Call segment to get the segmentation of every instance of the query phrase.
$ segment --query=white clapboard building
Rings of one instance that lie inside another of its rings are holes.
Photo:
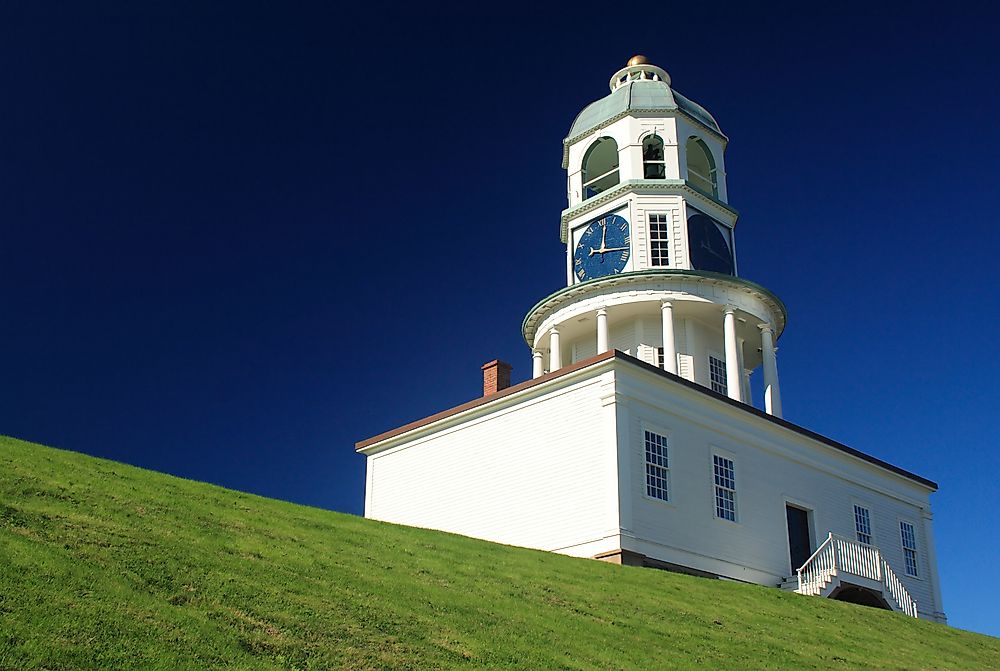
[[[773,292],[738,276],[734,232],[738,214],[728,203],[724,154],[728,140],[707,110],[674,91],[666,71],[637,56],[610,79],[611,93],[580,111],[564,141],[563,164],[568,176],[568,208],[561,213],[560,237],[566,245],[566,286],[541,300],[526,315],[521,329],[532,354],[533,379],[509,387],[510,366],[496,360],[484,366],[484,397],[357,443],[357,450],[367,458],[365,516],[560,553],[763,584],[886,608],[944,623],[929,500],[936,483],[783,419],[774,344],[786,325],[786,308]],[[751,405],[749,376],[762,367],[763,411]]]

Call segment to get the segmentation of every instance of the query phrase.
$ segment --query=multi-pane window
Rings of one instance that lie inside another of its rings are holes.
[[[736,497],[734,464],[732,460],[713,454],[716,516],[735,522],[736,518]]]
[[[858,505],[854,505],[854,514],[855,520],[857,541],[864,544],[869,545],[872,543],[872,535],[871,528],[870,513],[868,509]]]
[[[900,524],[901,540],[904,557],[906,574],[917,578],[918,574],[917,550],[915,534],[913,525],[901,520]]]
[[[725,361],[710,355],[709,360],[710,385],[712,390],[721,394],[727,394],[727,374]]]
[[[650,266],[669,266],[668,243],[668,214],[649,214]]]
[[[669,480],[667,442],[666,437],[649,431],[645,431],[646,490],[648,496],[666,501],[669,500]]]
[[[652,134],[644,139],[642,144],[644,171],[644,179],[664,179],[666,175],[665,172],[664,145],[663,141],[658,135]]]

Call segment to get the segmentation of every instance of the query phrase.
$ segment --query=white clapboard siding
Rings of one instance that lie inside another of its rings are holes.
[[[623,549],[655,559],[726,577],[773,586],[795,573],[789,557],[785,506],[789,503],[809,511],[813,549],[830,533],[854,539],[854,503],[870,509],[873,541],[917,603],[921,617],[940,617],[938,577],[930,555],[930,487],[853,455],[627,359],[611,358],[442,421],[368,447],[367,517],[444,530],[500,542],[587,557]],[[646,496],[644,436],[647,430],[668,437],[669,502]],[[713,454],[733,460],[735,469],[737,520],[733,522],[715,517]],[[913,524],[917,542],[918,578],[906,575],[899,525],[902,519]],[[679,355],[680,375],[691,379],[691,356]]]
[[[549,550],[559,550],[591,556],[611,547],[588,546],[618,530],[613,408],[603,408],[597,378],[586,384],[531,400],[451,430],[436,432],[425,439],[369,457],[369,518],[438,529],[510,544]]]
[[[629,404],[628,445],[623,445],[623,463],[631,463],[632,530],[638,540],[630,550],[742,580],[774,585],[795,573],[790,565],[785,502],[810,510],[813,550],[830,533],[855,538],[854,502],[861,501],[870,509],[876,544],[917,603],[923,616],[941,608],[934,600],[929,565],[921,508],[929,506],[928,489],[900,476],[826,446],[739,409],[631,367],[618,374],[616,388],[622,402]],[[645,495],[644,432],[652,427],[668,436],[671,492],[669,505]],[[713,452],[734,460],[737,490],[737,523],[715,517],[712,461]],[[898,520],[912,521],[916,532],[921,578],[906,577]]]

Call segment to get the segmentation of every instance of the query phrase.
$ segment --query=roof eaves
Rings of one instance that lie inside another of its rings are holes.
[[[615,358],[616,350],[612,350],[563,367],[557,370],[512,386],[494,394],[477,398],[465,403],[412,422],[355,443],[355,451],[360,451],[373,445],[459,414],[503,399],[510,396],[566,376],[593,365]]]
[[[824,444],[844,453],[901,476],[934,491],[938,490],[937,483],[914,473],[781,418],[770,415],[750,405],[739,402],[703,386],[640,360],[617,350],[610,350],[511,387],[495,394],[479,398],[391,430],[356,443],[355,450],[359,452],[376,444],[454,416],[467,411],[478,408],[561,378],[591,366],[613,359],[619,360],[654,373],[669,380],[755,416],[763,420]]]
[[[568,224],[569,220],[589,211],[593,210],[610,201],[632,191],[639,190],[663,190],[682,191],[694,200],[699,200],[704,203],[715,206],[730,214],[733,219],[733,228],[739,217],[739,212],[729,204],[693,188],[684,180],[667,179],[669,180],[628,180],[574,206],[563,210],[560,216],[560,241],[566,243],[568,239]]]
[[[701,270],[672,268],[653,268],[637,271],[631,271],[590,279],[560,288],[540,300],[526,313],[521,326],[522,337],[529,348],[533,346],[528,334],[529,321],[535,316],[538,310],[556,305],[564,296],[573,297],[575,301],[584,292],[597,287],[605,286],[626,285],[634,281],[648,279],[652,277],[675,278],[692,278],[713,283],[735,285],[742,289],[757,292],[765,303],[770,303],[780,318],[776,338],[780,337],[787,325],[788,317],[787,308],[780,298],[764,286],[743,277]]]
[[[806,428],[765,412],[753,406],[737,401],[703,386],[616,350],[616,358],[651,371],[700,393],[713,397],[734,407],[789,430],[822,443],[852,456],[911,480],[934,491],[938,490],[938,483],[897,466]]]

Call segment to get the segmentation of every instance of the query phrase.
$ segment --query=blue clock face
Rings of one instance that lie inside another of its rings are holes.
[[[621,272],[626,266],[630,252],[629,222],[620,215],[610,214],[589,224],[583,232],[575,249],[573,263],[573,271],[579,281],[591,279]]]
[[[729,243],[717,224],[705,214],[695,213],[688,219],[688,233],[690,249],[690,256],[692,267],[698,270],[706,270],[730,275],[734,275],[734,267],[733,258]]]

